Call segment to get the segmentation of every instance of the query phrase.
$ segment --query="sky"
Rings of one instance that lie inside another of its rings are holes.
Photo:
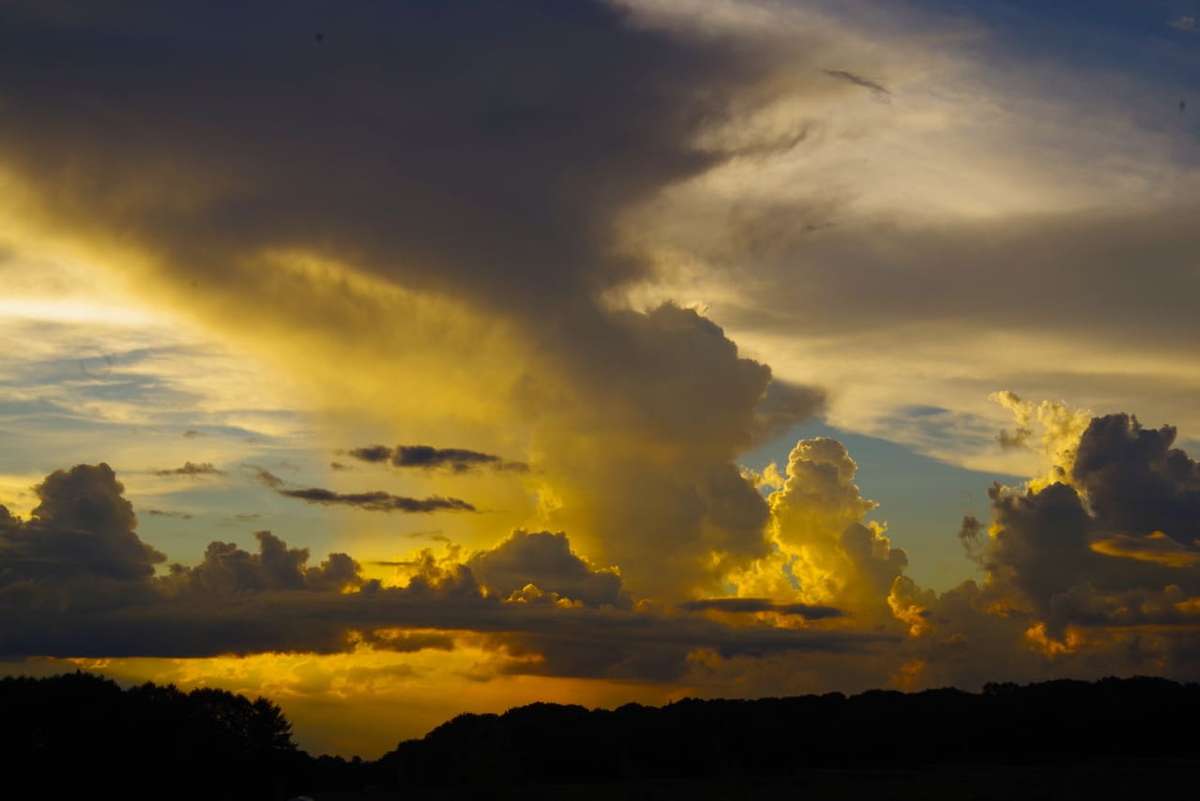
[[[0,65],[0,673],[40,674],[85,668],[122,680],[223,687],[280,702],[307,750],[373,757],[463,711],[495,711],[538,700],[606,706],[690,697],[753,696],[1143,674],[1200,679],[1200,490],[1196,291],[1200,288],[1200,3],[718,0],[343,4],[94,4],[0,3],[6,42]]]

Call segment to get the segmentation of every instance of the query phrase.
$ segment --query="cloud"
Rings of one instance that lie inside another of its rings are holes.
[[[357,641],[404,651],[449,647],[455,632],[473,632],[516,659],[505,670],[553,675],[606,676],[659,680],[683,675],[689,654],[700,648],[728,655],[819,651],[856,652],[887,642],[887,637],[834,632],[811,632],[755,626],[731,628],[711,621],[636,609],[623,594],[616,573],[593,569],[573,554],[564,534],[517,532],[494,549],[473,555],[467,563],[437,559],[427,550],[408,566],[409,578],[404,587],[387,587],[363,577],[358,562],[339,552],[312,566],[308,549],[294,548],[269,532],[257,531],[258,551],[251,554],[232,543],[212,542],[195,566],[172,565],[164,576],[153,575],[163,557],[137,538],[135,517],[110,469],[83,465],[48,477],[38,490],[44,502],[27,523],[2,512],[0,535],[0,651],[7,655],[186,657],[292,651],[331,653],[353,650]],[[545,602],[547,592],[578,603]],[[472,568],[489,577],[490,586],[481,585]]]
[[[824,69],[825,74],[837,79],[849,82],[853,84],[868,89],[879,96],[888,97],[892,96],[890,90],[878,83],[851,72],[844,70]]]
[[[147,515],[159,517],[164,517],[182,519],[193,519],[192,514],[175,510],[168,510],[151,508],[144,511]]]
[[[369,511],[423,513],[447,510],[472,512],[477,511],[473,505],[460,499],[435,496],[424,498],[414,498],[394,495],[381,491],[353,493],[341,493],[321,488],[288,489],[280,488],[276,490],[282,496],[299,499],[309,503],[325,505],[346,505]]]
[[[254,534],[259,546],[259,553],[253,554],[246,552],[233,543],[213,542],[209,544],[200,563],[190,568],[174,564],[166,581],[171,592],[187,594],[194,593],[227,596],[239,593],[293,590],[337,593],[363,584],[358,563],[341,553],[333,553],[320,566],[308,567],[309,551],[303,548],[289,548],[286,543],[268,531],[259,531]]]
[[[4,53],[5,107],[13,119],[0,136],[0,168],[21,192],[10,196],[31,244],[68,237],[163,309],[179,309],[300,375],[321,405],[344,410],[358,405],[414,443],[445,435],[447,419],[486,435],[458,454],[412,452],[418,463],[516,467],[515,460],[486,461],[474,454],[535,454],[539,472],[510,521],[516,526],[544,507],[536,525],[570,531],[577,549],[600,564],[622,564],[627,586],[682,597],[720,590],[723,571],[764,554],[766,505],[736,471],[737,454],[821,408],[823,394],[799,379],[778,390],[766,365],[740,352],[718,324],[675,303],[635,309],[620,301],[621,290],[657,271],[643,248],[630,247],[618,229],[667,188],[722,164],[798,139],[795,116],[762,132],[744,124],[782,93],[833,95],[858,89],[821,78],[817,50],[791,42],[764,45],[650,24],[639,12],[598,1],[500,8],[456,1],[432,10],[409,4],[342,9],[315,2],[280,22],[264,12],[214,8],[168,16],[148,2],[101,14],[71,3],[72,24],[31,7],[5,7],[4,24],[22,48]],[[93,118],[62,98],[79,96],[110,109],[104,128],[84,137]],[[324,48],[294,47],[331,13],[341,21]],[[136,30],[117,59],[107,44]],[[672,564],[660,570],[652,557],[665,549]],[[217,31],[223,58],[211,57]],[[823,44],[817,30],[801,40]]]
[[[1184,546],[1159,531],[1155,531],[1140,537],[1123,534],[1117,534],[1092,541],[1089,547],[1095,552],[1110,556],[1156,563],[1169,567],[1187,568],[1200,565],[1200,549]]]
[[[1183,32],[1194,32],[1198,30],[1196,17],[1191,16],[1181,16],[1172,20],[1168,23],[1170,27]]]
[[[260,483],[272,489],[281,489],[285,484],[284,480],[273,473],[263,468],[252,465],[246,465],[246,467],[254,472],[255,479]]]
[[[288,482],[264,468],[252,465],[245,466],[253,472],[257,481],[282,496],[301,500],[311,504],[350,506],[368,511],[418,513],[430,513],[438,511],[458,511],[475,512],[477,507],[466,501],[451,497],[433,496],[422,498],[399,496],[380,490],[354,493],[343,493],[324,488],[311,487],[305,488],[288,488]]]
[[[823,55],[816,76],[831,94],[798,93],[778,99],[777,119],[804,108],[810,135],[785,153],[718,164],[701,176],[672,187],[630,225],[630,238],[654,251],[661,272],[629,292],[648,305],[661,298],[696,299],[742,348],[765,356],[778,380],[821,381],[834,388],[828,419],[840,428],[903,442],[946,461],[978,469],[1023,474],[1032,460],[1022,447],[1002,450],[964,430],[946,430],[943,441],[925,439],[922,427],[896,424],[899,409],[933,402],[965,420],[990,414],[981,400],[987,385],[1005,385],[1041,397],[1071,396],[1080,406],[1130,407],[1189,428],[1200,427],[1200,415],[1184,401],[1197,377],[1183,346],[1198,334],[1180,299],[1196,295],[1196,275],[1187,269],[1200,243],[1184,221],[1197,215],[1198,141],[1174,111],[1192,81],[1187,51],[1134,21],[1113,38],[1110,25],[1060,26],[1040,10],[946,15],[927,7],[862,19],[812,4],[720,4],[689,3],[697,22],[735,37],[746,27],[767,40],[819,29],[832,30],[835,61]],[[1035,28],[1062,44],[1050,60],[1033,57],[1012,31]],[[903,104],[881,104],[851,79],[863,78],[904,98]],[[1091,41],[1107,60],[1083,59],[1070,42]],[[1153,52],[1153,64],[1131,56]]]
[[[353,449],[347,452],[350,456],[368,463],[388,463],[399,468],[416,468],[431,469],[444,468],[456,473],[467,472],[477,467],[487,466],[497,470],[527,471],[529,466],[521,462],[507,461],[496,455],[459,448],[440,449],[425,445],[399,445],[392,449],[382,444]]]
[[[766,499],[771,513],[768,527],[773,543],[772,552],[749,570],[731,576],[740,596],[754,598],[764,595],[775,598],[793,598],[796,604],[837,609],[865,623],[896,624],[885,599],[894,578],[902,573],[908,563],[905,551],[892,547],[882,524],[865,520],[876,504],[863,496],[854,481],[858,467],[843,445],[835,439],[821,437],[799,441],[790,452],[782,483],[771,481],[776,487]],[[777,467],[769,470],[778,476]]]
[[[1134,416],[1118,414],[1094,419],[1080,441],[1072,471],[1072,483],[1084,494],[1093,515],[1104,528],[1119,532],[1135,532],[1143,535],[1160,532],[1188,546],[1200,535],[1200,466],[1183,451],[1172,447],[1177,435],[1175,427],[1166,426],[1156,429],[1144,429]]]
[[[857,466],[841,444],[825,437],[799,441],[767,501],[770,548],[746,569],[729,573],[737,595],[695,597],[671,605],[641,596],[626,586],[622,572],[582,557],[564,533],[516,531],[500,542],[462,558],[458,547],[375,563],[393,565],[403,583],[392,587],[365,577],[359,561],[337,552],[314,564],[309,552],[261,530],[256,553],[222,541],[211,543],[199,563],[156,572],[164,557],[136,536],[136,517],[111,469],[84,465],[52,474],[36,489],[40,502],[28,521],[0,514],[0,649],[9,655],[179,657],[278,651],[342,653],[364,644],[376,649],[449,648],[465,636],[496,658],[489,671],[546,675],[769,686],[775,671],[802,670],[810,686],[955,683],[968,686],[998,678],[1036,679],[1068,672],[1090,676],[1151,670],[1185,678],[1194,675],[1194,630],[1200,619],[1200,564],[1190,503],[1199,486],[1195,461],[1174,446],[1174,428],[1145,429],[1129,414],[1093,417],[1074,444],[1063,441],[1051,449],[1071,461],[1054,471],[1062,480],[990,489],[991,520],[965,519],[958,537],[980,567],[982,577],[938,594],[906,577],[907,557],[868,516],[874,506],[855,485]]]
[[[380,463],[389,461],[393,453],[393,449],[387,446],[381,445],[374,445],[353,449],[347,452],[349,455],[364,462],[373,463]]]
[[[0,507],[0,556],[5,567],[0,572],[0,586],[6,592],[20,590],[27,582],[68,580],[105,581],[135,581],[148,579],[165,559],[164,555],[141,541],[134,532],[136,518],[131,504],[123,497],[124,487],[106,463],[95,465],[78,465],[66,471],[55,471],[33,489],[39,501],[27,522],[10,516],[7,509]]]
[[[842,617],[845,613],[833,607],[812,605],[797,603],[778,603],[764,598],[729,597],[701,599],[686,602],[680,605],[683,609],[690,611],[713,611],[742,614],[770,612],[778,614],[800,616],[809,620],[817,620]]]
[[[494,594],[507,598],[530,583],[545,591],[592,606],[630,607],[631,600],[623,588],[619,573],[612,569],[597,570],[571,550],[566,534],[562,532],[527,532],[518,530],[495,547],[472,556],[466,563],[478,580]]]
[[[170,469],[164,469],[153,471],[156,476],[187,476],[191,477],[213,475],[225,475],[225,473],[217,468],[211,463],[206,462],[200,463],[194,463],[188,460],[181,467]]]
[[[888,599],[899,617],[909,623],[929,680],[962,681],[985,674],[990,652],[1010,651],[1010,670],[1023,677],[1055,675],[1067,671],[1090,676],[1149,671],[1185,677],[1193,675],[1197,599],[1200,595],[1200,550],[1195,549],[1196,523],[1193,507],[1198,487],[1196,462],[1174,447],[1174,428],[1144,429],[1131,414],[1113,414],[1092,418],[1073,446],[1057,449],[1069,463],[1057,466],[1058,481],[1030,483],[1024,490],[996,485],[990,490],[992,517],[985,536],[980,521],[966,519],[960,537],[985,574],[983,583],[968,582],[939,596],[902,577],[896,579]]]

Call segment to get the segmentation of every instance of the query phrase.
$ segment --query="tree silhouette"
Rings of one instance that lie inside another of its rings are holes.
[[[1191,782],[1200,763],[1200,739],[1195,724],[1200,708],[1200,686],[1150,678],[988,685],[978,694],[949,688],[910,694],[890,691],[750,700],[684,700],[659,708],[630,704],[611,711],[538,703],[497,714],[462,714],[373,762],[309,755],[295,747],[289,720],[275,703],[208,688],[189,691],[148,683],[123,689],[110,680],[80,672],[42,679],[0,678],[0,753],[4,754],[9,788],[29,785],[48,798],[100,793],[120,798],[288,799],[303,793],[319,800],[374,788],[369,798],[452,798],[665,797],[719,798],[742,794],[748,786],[834,798],[909,796],[964,798],[1153,796],[1177,782]]]

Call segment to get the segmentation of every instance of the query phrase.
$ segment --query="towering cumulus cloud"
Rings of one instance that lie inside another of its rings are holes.
[[[1145,429],[1131,415],[1115,414],[1092,419],[1069,454],[1074,463],[1057,468],[1057,482],[1033,481],[1024,491],[997,485],[991,489],[992,519],[986,529],[972,518],[965,521],[960,537],[984,573],[983,583],[968,582],[938,597],[903,577],[897,579],[888,598],[898,615],[911,622],[922,669],[946,681],[978,681],[988,670],[1022,677],[1065,673],[1095,675],[1118,672],[1159,672],[1194,678],[1200,603],[1200,517],[1196,505],[1200,496],[1198,464],[1174,445],[1174,428]]]
[[[720,572],[764,555],[766,506],[732,465],[736,454],[765,434],[814,413],[822,393],[793,385],[772,388],[770,369],[741,355],[720,328],[692,310],[669,304],[644,313],[613,307],[614,291],[647,273],[648,265],[616,226],[661,190],[770,141],[774,130],[740,131],[740,121],[777,97],[815,82],[833,92],[801,48],[748,48],[724,37],[657,29],[612,3],[575,3],[299,4],[284,17],[255,7],[132,3],[101,11],[86,4],[6,6],[1,14],[13,45],[0,56],[6,124],[0,134],[0,160],[15,226],[32,241],[47,230],[66,237],[84,257],[130,276],[151,294],[295,369],[329,405],[367,408],[384,425],[419,433],[453,421],[499,432],[486,447],[539,456],[542,523],[567,530],[600,563],[621,563],[630,585],[682,594],[696,588],[718,589]],[[465,451],[455,464],[480,462]]]

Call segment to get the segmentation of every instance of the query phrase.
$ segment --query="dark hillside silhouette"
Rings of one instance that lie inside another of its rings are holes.
[[[926,797],[1052,797],[1087,792],[1093,797],[1113,797],[1184,781],[1194,786],[1200,761],[1200,686],[1150,678],[988,685],[981,694],[945,689],[909,694],[889,691],[751,700],[685,700],[659,708],[631,704],[612,711],[539,703],[497,714],[462,714],[419,739],[407,741],[375,762],[311,756],[295,748],[289,723],[274,703],[209,688],[190,692],[149,684],[123,689],[112,681],[81,672],[44,679],[0,679],[1,745],[10,782],[32,781],[47,797],[116,792],[119,798],[283,799],[303,794],[316,798],[596,797],[667,798],[678,794],[706,798],[750,788],[803,789],[829,798],[902,797],[919,790]]]

